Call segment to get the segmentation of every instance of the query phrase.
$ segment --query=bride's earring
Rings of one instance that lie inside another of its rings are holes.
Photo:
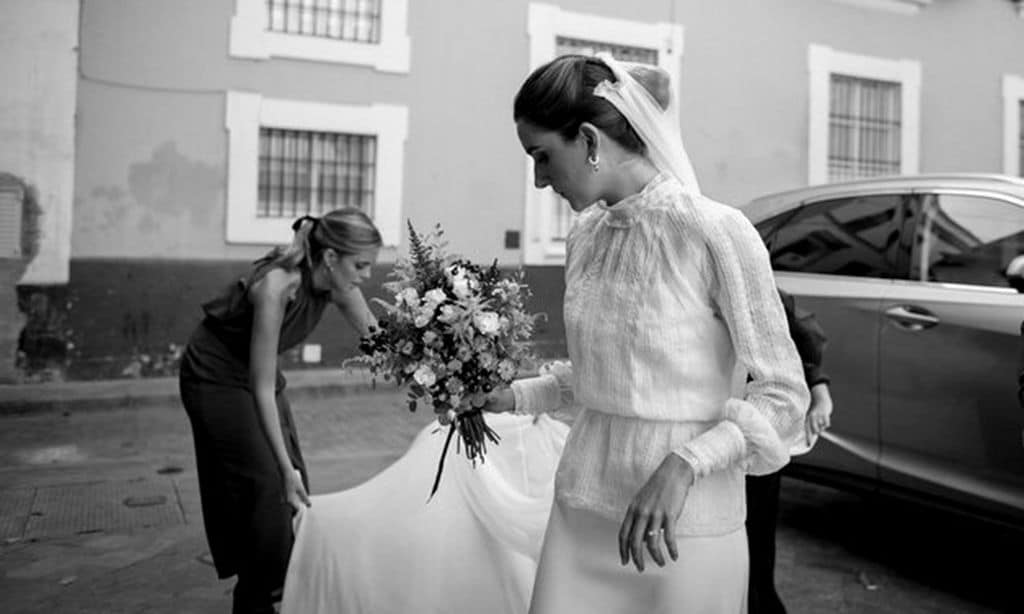
[[[592,172],[597,173],[599,170],[599,159],[596,153],[591,155],[586,159],[591,168]]]

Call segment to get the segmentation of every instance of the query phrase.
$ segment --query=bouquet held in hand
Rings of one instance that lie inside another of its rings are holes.
[[[491,390],[509,385],[529,355],[527,341],[532,334],[534,317],[525,312],[523,303],[528,294],[520,273],[504,277],[495,263],[486,268],[446,254],[440,226],[428,235],[418,234],[410,223],[410,256],[399,260],[384,289],[393,296],[392,302],[374,299],[385,310],[376,327],[361,341],[360,348],[372,372],[409,388],[409,409],[415,411],[422,402],[433,409],[441,424],[450,426],[431,494],[438,488],[448,447],[454,435],[458,435],[456,448],[464,448],[468,459],[483,462],[488,440],[497,445],[499,437],[487,424],[481,411]]]

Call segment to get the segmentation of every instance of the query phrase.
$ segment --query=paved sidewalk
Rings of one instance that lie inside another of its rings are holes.
[[[150,378],[118,379],[94,381],[74,381],[0,385],[0,416],[41,411],[54,411],[103,409],[165,405],[179,401],[178,380],[175,376]],[[373,378],[367,369],[360,368],[322,368],[316,369],[285,371],[290,397],[331,395],[358,390],[368,390],[374,387]],[[389,385],[378,378],[377,383],[384,387]]]

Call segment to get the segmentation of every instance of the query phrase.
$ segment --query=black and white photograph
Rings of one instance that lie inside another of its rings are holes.
[[[9,614],[991,614],[1024,611],[1024,0],[0,0],[0,613]]]

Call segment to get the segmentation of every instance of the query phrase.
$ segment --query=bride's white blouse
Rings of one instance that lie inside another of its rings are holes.
[[[517,411],[536,413],[572,404],[582,409],[570,432],[556,477],[555,496],[566,503],[620,519],[631,500],[668,453],[675,452],[688,461],[698,475],[680,517],[679,532],[690,535],[722,534],[740,528],[745,516],[743,473],[771,473],[788,462],[787,442],[798,435],[810,398],[771,273],[768,255],[756,230],[739,211],[686,191],[675,179],[661,173],[639,193],[610,206],[600,202],[580,214],[568,238],[564,315],[570,365],[557,365],[540,376],[513,383]],[[732,379],[737,372],[750,373],[742,398],[731,398]]]

